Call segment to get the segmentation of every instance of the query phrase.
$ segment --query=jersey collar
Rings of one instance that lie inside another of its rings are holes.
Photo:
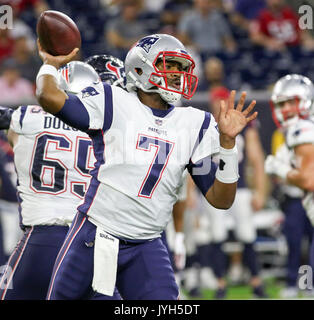
[[[148,108],[152,111],[152,112],[154,116],[162,118],[166,117],[175,107],[174,105],[168,104],[169,106],[169,108],[165,110],[158,109],[152,108],[146,105],[143,105]]]

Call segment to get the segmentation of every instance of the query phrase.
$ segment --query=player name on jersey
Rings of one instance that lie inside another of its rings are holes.
[[[55,117],[49,116],[45,116],[44,119],[44,129],[54,129],[69,130],[78,131],[78,129],[71,127],[63,122],[59,119]]]

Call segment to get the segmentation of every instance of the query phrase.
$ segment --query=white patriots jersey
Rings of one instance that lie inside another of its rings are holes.
[[[45,112],[38,106],[22,106],[13,112],[10,128],[18,134],[18,141],[14,147],[14,160],[18,177],[17,186],[20,204],[22,224],[26,226],[43,225],[69,225],[77,211],[78,204],[83,197],[91,178],[89,172],[94,166],[95,160],[91,141],[87,134],[70,127],[54,116]]]
[[[92,173],[93,177],[83,203],[78,210],[88,215],[91,222],[99,226],[109,233],[118,237],[128,239],[149,239],[161,236],[160,232],[164,230],[171,217],[172,209],[178,197],[177,192],[182,183],[182,175],[187,165],[191,161],[195,163],[219,151],[219,136],[216,122],[210,114],[191,107],[184,108],[174,107],[167,110],[159,110],[153,109],[141,103],[136,93],[129,93],[120,88],[100,83],[85,89],[76,96],[86,109],[89,116],[89,134],[92,139],[97,163]]]
[[[289,149],[286,144],[287,143],[283,143],[278,149],[276,153],[276,158],[282,162],[283,164],[292,165],[292,163],[295,163],[295,157],[294,150]],[[302,198],[304,195],[304,191],[296,186],[289,184],[283,184],[282,183],[281,188],[283,192],[291,197],[296,198]]]
[[[294,125],[288,128],[286,134],[286,141],[288,148],[292,149],[298,145],[307,144],[314,144],[314,121],[310,120],[300,120]],[[311,222],[314,227],[314,192],[307,192],[302,202],[305,209],[307,213],[307,215]],[[295,155],[293,152],[293,157],[291,161],[291,164],[296,167],[297,165]]]
[[[314,144],[314,122],[311,120],[299,120],[296,124],[292,125],[287,129],[286,134],[286,142],[289,149],[293,148],[298,145],[309,143]]]

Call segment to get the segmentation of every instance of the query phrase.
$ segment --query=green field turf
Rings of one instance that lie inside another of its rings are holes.
[[[251,287],[246,285],[240,285],[238,286],[229,286],[228,288],[226,300],[245,300],[256,299],[252,296]],[[266,279],[264,283],[266,293],[269,295],[269,299],[280,299],[280,291],[283,287],[283,285],[274,279]],[[214,299],[214,295],[215,291],[213,290],[202,290],[202,297],[192,298],[188,296],[185,292],[187,298],[193,300],[193,299],[202,300],[210,300]],[[310,298],[300,293],[298,299],[314,299],[314,297]]]

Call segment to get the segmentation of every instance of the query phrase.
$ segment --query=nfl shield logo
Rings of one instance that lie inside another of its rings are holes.
[[[161,126],[163,123],[162,119],[155,119],[155,124],[159,126]]]

